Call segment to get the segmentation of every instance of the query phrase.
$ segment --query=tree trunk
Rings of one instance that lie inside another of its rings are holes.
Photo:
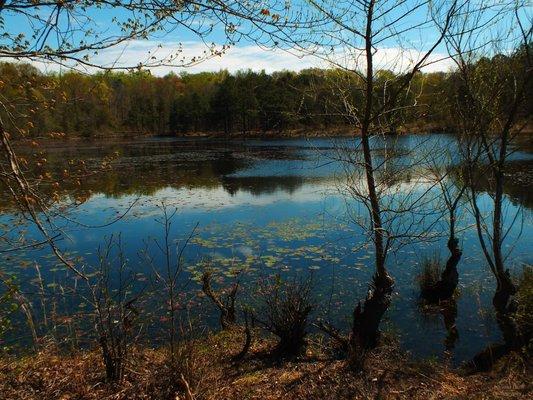
[[[355,308],[353,314],[353,325],[351,339],[351,348],[359,351],[371,349],[377,346],[380,336],[379,326],[384,315],[390,305],[393,285],[392,279],[387,275],[387,279],[382,279],[376,274],[373,279],[373,283],[368,295],[362,307],[360,303]]]
[[[220,312],[220,319],[219,319],[222,329],[227,329],[236,324],[236,317],[235,302],[237,293],[239,286],[238,282],[233,285],[232,288],[227,295],[226,302],[223,302],[221,296],[212,289],[211,284],[212,275],[208,272],[204,272],[202,276],[202,290],[206,295],[207,297],[211,299]]]
[[[504,175],[509,133],[509,128],[503,129],[501,139],[499,157],[495,172],[495,178],[496,184],[494,206],[493,229],[493,249],[497,286],[493,299],[493,305],[496,311],[496,318],[503,335],[505,343],[509,350],[517,349],[521,347],[522,343],[521,337],[513,317],[516,308],[515,304],[511,301],[511,297],[516,293],[517,289],[510,276],[509,270],[504,268],[504,263],[502,251],[502,243],[503,239],[502,230],[502,216]]]
[[[452,236],[448,241],[447,245],[450,252],[450,256],[442,273],[439,281],[435,283],[432,287],[426,288],[422,291],[421,296],[422,298],[431,303],[437,303],[451,299],[458,285],[458,273],[457,266],[462,256],[462,252],[458,245],[458,240]]]
[[[394,280],[389,275],[385,267],[386,255],[384,240],[384,232],[382,224],[380,204],[376,188],[371,150],[369,141],[373,104],[373,91],[374,87],[373,66],[372,26],[374,7],[374,1],[370,1],[368,7],[365,40],[366,63],[367,61],[364,116],[361,127],[361,140],[364,158],[365,173],[371,212],[372,235],[375,247],[375,265],[376,271],[371,287],[363,305],[360,302],[354,310],[353,318],[352,347],[358,349],[370,349],[377,345],[380,334],[379,325],[383,316],[391,302],[391,296]]]

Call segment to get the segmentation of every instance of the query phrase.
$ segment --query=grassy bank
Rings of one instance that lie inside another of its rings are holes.
[[[281,399],[528,399],[533,395],[532,364],[515,354],[508,355],[489,373],[467,374],[460,369],[452,369],[442,362],[415,362],[398,350],[394,342],[390,341],[372,352],[368,358],[363,372],[355,373],[348,368],[345,362],[335,358],[327,348],[312,339],[306,355],[295,361],[278,361],[269,356],[274,343],[266,338],[254,342],[248,355],[238,362],[234,361],[242,346],[242,333],[236,329],[208,336],[203,339],[183,345],[174,363],[170,362],[167,351],[142,348],[132,349],[132,362],[128,365],[124,381],[119,384],[105,383],[105,372],[98,351],[88,351],[62,355],[51,347],[36,354],[23,358],[2,358],[0,362],[0,399]]]

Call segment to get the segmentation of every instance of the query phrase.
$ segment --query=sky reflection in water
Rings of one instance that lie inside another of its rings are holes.
[[[361,229],[346,219],[346,207],[364,216],[364,209],[339,194],[345,180],[344,169],[335,159],[337,145],[353,146],[353,141],[328,139],[254,140],[243,141],[159,139],[146,139],[141,141],[100,144],[86,143],[73,147],[49,146],[48,153],[52,164],[60,168],[62,160],[78,157],[94,163],[98,158],[119,150],[120,156],[111,172],[90,179],[83,188],[88,199],[68,215],[86,226],[103,224],[120,214],[134,201],[136,205],[122,220],[104,228],[88,228],[66,221],[60,222],[69,236],[60,245],[84,258],[88,264],[95,263],[97,250],[105,237],[120,232],[127,256],[138,271],[149,273],[137,255],[150,238],[162,237],[161,225],[155,221],[161,217],[161,202],[178,209],[172,228],[172,238],[183,239],[198,224],[197,235],[185,253],[190,267],[209,256],[222,274],[235,264],[247,266],[250,286],[257,276],[279,272],[286,275],[313,272],[316,298],[320,306],[316,314],[347,328],[351,310],[357,300],[364,297],[372,272],[372,248],[364,245]],[[421,314],[417,304],[418,295],[415,280],[422,257],[439,252],[444,260],[447,255],[444,238],[430,242],[406,246],[391,255],[388,265],[396,280],[396,291],[384,328],[398,333],[402,347],[419,356],[443,355],[447,333],[441,315],[427,316]],[[459,234],[464,255],[459,266],[461,295],[458,300],[456,324],[459,334],[452,357],[456,363],[467,359],[500,336],[492,315],[490,299],[495,283],[481,257],[474,229],[468,229]],[[507,215],[510,219],[519,208],[523,209],[522,220],[510,233],[507,243],[515,246],[508,263],[517,272],[521,264],[533,262],[529,241],[533,234],[531,182],[529,173],[533,158],[527,150],[514,153],[510,170],[514,171],[506,188],[509,199],[506,204]],[[376,155],[382,149],[394,149],[398,154],[396,166],[412,161],[404,156],[412,148],[419,147],[419,152],[453,150],[453,139],[445,135],[426,135],[421,137],[408,136],[376,144]],[[421,193],[429,186],[419,168],[414,175],[397,184],[401,191],[414,190]],[[22,258],[42,263],[44,280],[54,281],[54,270],[44,252],[27,252]],[[473,221],[467,211],[462,211],[460,225],[467,228]],[[10,269],[17,266],[11,256],[3,261]],[[0,222],[8,222],[12,216],[6,210],[0,217]],[[24,268],[16,273],[31,279],[31,270]],[[434,231],[447,232],[445,222],[435,226]],[[488,204],[486,194],[481,205]]]

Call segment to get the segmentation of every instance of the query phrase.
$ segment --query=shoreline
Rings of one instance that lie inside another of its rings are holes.
[[[91,136],[71,135],[44,135],[32,137],[18,138],[14,142],[30,142],[34,141],[63,142],[119,140],[128,140],[150,138],[202,139],[249,139],[253,140],[262,139],[284,139],[317,138],[352,137],[359,137],[361,133],[346,129],[331,129],[326,131],[322,131],[310,129],[295,129],[282,132],[270,131],[251,131],[246,133],[238,132],[227,134],[223,132],[194,132],[171,134],[160,134],[136,132],[117,132],[106,134],[96,134]],[[402,129],[395,133],[386,133],[387,136],[419,135],[434,134],[453,134],[453,132],[448,130],[428,129],[413,130]]]
[[[46,135],[42,135],[15,139],[15,142],[47,141],[52,142],[89,141],[116,140],[130,140],[144,138],[166,138],[189,139],[266,139],[328,138],[329,137],[359,137],[361,133],[355,131],[349,127],[338,127],[336,128],[323,129],[317,128],[301,128],[282,131],[264,131],[234,132],[227,134],[221,131],[202,131],[194,132],[161,134],[146,132],[116,131],[107,131],[103,133],[87,136],[71,134],[61,134],[53,133]],[[394,133],[384,133],[388,136],[418,135],[437,134],[445,134],[452,135],[456,133],[454,129],[433,124],[415,124],[401,127]],[[533,136],[533,126],[528,125],[523,128],[518,137]]]
[[[527,399],[533,391],[530,379],[533,365],[520,355],[512,354],[501,360],[493,371],[473,373],[461,368],[451,368],[445,360],[414,360],[407,354],[398,350],[393,339],[384,340],[383,344],[370,353],[362,371],[357,372],[349,368],[346,362],[335,357],[334,350],[310,341],[306,354],[297,359],[279,361],[273,358],[274,340],[267,338],[254,340],[248,353],[240,361],[234,358],[242,348],[243,330],[236,327],[228,330],[210,334],[206,338],[181,341],[178,358],[171,362],[167,348],[155,349],[137,346],[130,348],[128,365],[123,382],[119,384],[105,382],[105,370],[98,349],[63,353],[51,346],[33,355],[16,358],[8,356],[0,357],[0,393],[9,398],[39,399],[50,398],[95,400],[100,399],[218,399],[299,399],[411,399],[416,400],[439,399]]]

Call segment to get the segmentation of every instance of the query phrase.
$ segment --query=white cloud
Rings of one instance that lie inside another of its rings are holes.
[[[186,71],[192,73],[204,71],[218,71],[222,69],[226,69],[231,72],[248,69],[256,71],[264,70],[268,73],[283,70],[299,71],[308,68],[325,68],[332,64],[327,61],[311,55],[296,55],[280,49],[265,49],[255,44],[243,44],[227,49],[222,55],[209,58],[192,66],[180,67],[183,63],[203,57],[210,53],[209,49],[203,42],[168,42],[160,43],[152,41],[141,41],[137,40],[130,42],[126,45],[111,48],[91,57],[90,63],[104,67],[132,67],[140,64],[153,64],[161,60],[172,60],[166,65],[149,68],[156,75],[164,75],[170,72],[177,72]],[[399,71],[408,68],[424,54],[414,49],[384,48],[378,50],[375,55],[375,62],[376,68],[385,68]],[[348,54],[340,51],[332,56],[335,62],[353,68],[356,64],[359,69],[365,67],[363,54]],[[449,70],[453,63],[443,55],[435,53],[428,60],[432,63],[423,69],[428,72]],[[37,66],[44,70],[51,71],[58,71],[60,66],[50,63],[34,62]],[[98,68],[88,67],[76,67],[87,72],[94,72]]]
[[[312,57],[299,57],[279,49],[271,50],[264,49],[257,45],[241,45],[227,49],[224,54],[215,56],[209,58],[210,50],[203,42],[187,42],[183,43],[173,42],[160,43],[152,41],[132,41],[126,45],[114,47],[103,51],[90,57],[90,63],[107,68],[113,67],[118,68],[134,67],[140,63],[145,64],[155,64],[162,60],[169,60],[166,65],[148,68],[156,75],[164,75],[170,72],[177,72],[186,71],[192,73],[204,71],[218,71],[222,69],[226,69],[231,72],[246,69],[270,72],[282,70],[290,70],[299,71],[306,68],[326,66],[326,64]],[[44,71],[58,71],[60,66],[52,63],[35,61],[34,64]],[[76,66],[79,71],[93,72],[99,69],[94,67]],[[189,63],[193,59],[203,58],[204,61],[185,67],[180,67],[185,63]]]

